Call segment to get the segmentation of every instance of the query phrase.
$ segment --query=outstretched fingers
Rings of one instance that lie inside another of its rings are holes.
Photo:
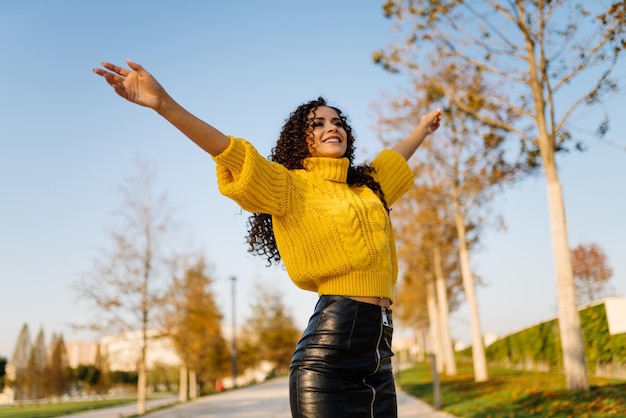
[[[126,78],[132,72],[124,68],[113,64],[108,62],[102,62],[101,64],[103,68],[93,68],[93,71],[97,74],[104,77],[109,84],[113,85],[117,83],[123,83]],[[133,66],[137,67],[139,65],[133,63]]]
[[[102,66],[112,72],[121,76],[126,77],[130,72],[130,71],[122,67],[113,64],[108,62],[101,62]]]
[[[111,86],[118,95],[128,100],[128,94],[125,87],[124,83],[127,77],[131,72],[123,68],[107,62],[102,62],[101,64],[103,68],[93,68],[93,72],[103,77],[107,83]]]

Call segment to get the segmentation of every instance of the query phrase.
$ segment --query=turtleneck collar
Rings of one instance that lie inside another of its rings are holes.
[[[346,183],[348,170],[350,163],[348,159],[344,157],[340,158],[320,157],[311,157],[304,159],[303,164],[305,170],[314,173],[327,180],[338,182]]]

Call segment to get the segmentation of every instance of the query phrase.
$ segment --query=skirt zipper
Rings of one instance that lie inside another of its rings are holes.
[[[376,398],[376,391],[374,387],[370,385],[366,382],[366,378],[373,375],[377,373],[380,366],[381,360],[380,349],[380,345],[384,330],[384,326],[389,324],[387,315],[386,308],[381,306],[381,318],[379,330],[379,334],[376,346],[375,355],[376,353],[376,366],[373,372],[365,378],[363,380],[364,385],[368,386],[372,391],[372,400],[370,406],[370,417],[374,418],[374,405]]]

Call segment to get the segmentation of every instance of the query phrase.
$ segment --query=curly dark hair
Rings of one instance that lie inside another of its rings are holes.
[[[373,177],[374,168],[367,164],[353,166],[355,148],[354,144],[355,138],[345,116],[340,109],[327,105],[327,101],[322,97],[299,106],[290,115],[283,127],[276,145],[272,150],[269,160],[280,164],[291,170],[303,168],[303,160],[310,156],[309,146],[307,140],[312,133],[313,127],[308,117],[311,112],[315,113],[316,109],[321,106],[330,107],[336,111],[343,123],[347,136],[347,148],[344,155],[350,162],[347,178],[348,185],[367,186],[379,197],[387,211],[389,211],[383,192],[379,184]],[[269,265],[280,262],[281,258],[276,243],[272,223],[271,215],[263,213],[253,213],[249,218],[247,223],[248,229],[247,241],[249,245],[248,252],[265,257]]]

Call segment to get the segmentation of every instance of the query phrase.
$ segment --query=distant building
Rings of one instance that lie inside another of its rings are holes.
[[[95,342],[69,342],[65,344],[67,355],[68,364],[71,368],[75,368],[80,365],[91,365],[95,364],[98,347],[99,344]]]
[[[139,331],[133,331],[114,336],[107,336],[102,338],[100,343],[102,348],[102,353],[108,360],[109,369],[113,371],[133,371],[137,370],[137,364],[140,358],[141,352],[142,333]],[[174,345],[173,340],[169,337],[160,337],[156,331],[148,331],[148,343],[146,355],[146,367],[151,368],[156,364],[174,366],[178,366],[181,362]]]
[[[608,297],[594,304],[604,303],[610,335],[614,335],[626,333],[626,298],[622,297]]]
[[[14,392],[12,388],[6,387],[5,387],[3,392],[1,393],[0,394],[0,405],[8,405],[13,403],[14,396]]]
[[[0,395],[0,405],[4,405],[11,404],[14,399],[14,390],[6,385],[3,392]],[[10,363],[5,365],[6,380],[15,380],[15,366]]]
[[[100,342],[72,342],[66,343],[67,357],[69,366],[75,368],[79,365],[92,365],[96,363],[96,358],[99,346],[102,355],[107,361],[109,370],[116,371],[136,371],[141,349],[142,334],[139,330],[101,338]],[[156,364],[176,366],[180,365],[180,359],[176,352],[172,339],[168,337],[159,337],[157,331],[148,331],[149,338],[146,356],[148,369]]]

